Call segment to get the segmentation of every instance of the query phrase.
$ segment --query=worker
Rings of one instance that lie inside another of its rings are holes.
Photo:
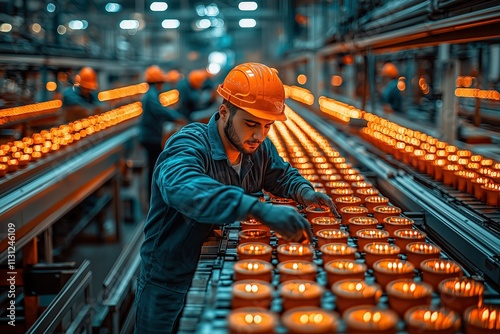
[[[280,197],[291,198],[305,206],[315,204],[329,207],[335,213],[335,207],[330,197],[315,191],[311,183],[301,176],[298,171],[282,159],[267,135],[274,122],[286,120],[284,100],[284,87],[275,70],[258,63],[243,63],[232,69],[217,90],[224,100],[207,124],[191,123],[172,136],[167,142],[154,170],[151,203],[144,230],[145,238],[140,251],[142,260],[136,295],[136,333],[175,333],[187,292],[194,274],[204,241],[214,226],[253,218],[261,222],[290,241],[312,240],[310,224],[294,207],[275,205],[260,201],[258,196],[264,190]]]
[[[188,76],[179,81],[177,88],[179,91],[179,106],[178,110],[192,121],[198,120],[192,115],[196,112],[208,109],[215,103],[217,95],[213,81],[211,79],[211,74],[203,69],[191,71]],[[213,108],[211,108],[211,112],[207,119],[209,119],[213,113]]]
[[[383,105],[384,112],[389,113],[395,112],[396,113],[401,113],[403,112],[401,91],[398,87],[398,81],[399,73],[397,68],[392,62],[388,62],[384,64],[381,70],[381,74],[383,81],[384,86],[382,90],[381,97],[381,101]]]
[[[151,188],[151,180],[156,161],[162,150],[163,126],[165,122],[176,122],[181,125],[187,123],[187,119],[177,111],[173,109],[165,107],[160,103],[159,95],[163,92],[163,85],[169,79],[158,66],[152,65],[145,70],[145,80],[149,85],[149,89],[142,99],[142,105],[143,111],[140,122],[140,143],[147,152],[148,170],[148,199]]]
[[[102,110],[102,104],[98,99],[96,90],[98,89],[97,76],[93,68],[89,67],[83,67],[75,78],[75,84],[72,86],[65,89],[62,93],[64,120],[68,123],[100,113]]]

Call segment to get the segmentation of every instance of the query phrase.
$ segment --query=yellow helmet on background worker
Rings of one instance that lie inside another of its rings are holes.
[[[200,89],[205,81],[207,79],[212,75],[207,71],[203,69],[199,69],[201,70],[194,70],[189,73],[188,77],[188,81],[191,87],[195,89]]]
[[[78,86],[91,90],[96,90],[98,87],[97,81],[97,77],[96,73],[93,68],[89,67],[83,67],[80,71],[76,76],[75,78],[75,82]]]
[[[153,65],[149,67],[148,67],[145,72],[145,81],[148,83],[162,83],[166,81],[166,77],[164,72],[157,65]]]
[[[280,79],[276,70],[262,64],[252,62],[241,64],[232,69],[225,78],[223,83],[218,87],[217,91],[225,100],[257,117],[268,120],[283,121],[287,119],[284,111],[285,107],[284,103],[285,97],[284,87]]]
[[[398,77],[399,75],[398,69],[396,67],[393,63],[387,62],[389,63],[384,64],[381,71],[381,75],[384,76],[394,79]]]

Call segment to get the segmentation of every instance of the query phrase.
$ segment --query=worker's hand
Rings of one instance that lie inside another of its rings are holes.
[[[290,241],[301,242],[306,238],[312,244],[313,238],[309,222],[293,207],[284,205],[274,205],[257,201],[252,207],[249,213],[251,217],[256,219],[264,224],[284,237],[285,239]]]
[[[335,205],[330,197],[324,193],[316,192],[313,189],[307,188],[300,194],[300,201],[304,206],[315,205],[328,207],[334,216],[339,217],[339,213],[336,209]]]

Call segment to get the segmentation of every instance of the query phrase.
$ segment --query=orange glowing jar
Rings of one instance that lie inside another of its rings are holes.
[[[365,207],[359,206],[348,206],[340,209],[340,213],[342,217],[342,224],[347,225],[349,225],[349,222],[351,218],[358,217],[367,216],[368,212],[368,211]]]
[[[315,281],[318,269],[316,265],[313,262],[293,260],[291,261],[285,261],[277,264],[277,268],[280,275],[280,282],[284,282],[292,280],[304,280]]]
[[[496,183],[487,183],[480,187],[485,195],[485,201],[487,205],[494,206],[500,206],[500,184]]]
[[[371,214],[372,212],[373,214],[375,206],[376,207],[379,206],[387,205],[389,203],[389,199],[385,197],[381,196],[367,196],[365,200],[365,206]]]
[[[313,219],[319,217],[328,217],[332,216],[332,214],[329,207],[325,206],[313,205],[308,205],[305,210],[308,222],[312,222]]]
[[[488,305],[484,305],[480,307],[474,306],[469,308],[464,312],[464,316],[465,328],[466,334],[489,334],[500,333],[500,306]]]
[[[439,285],[440,297],[442,305],[461,314],[468,308],[472,306],[478,306],[482,304],[484,289],[484,285],[481,283],[465,277],[453,278],[443,280]]]
[[[367,283],[363,280],[357,279],[346,279],[335,282],[332,286],[332,291],[336,298],[336,308],[341,315],[350,308],[359,305],[376,305],[382,294],[382,290],[378,284],[371,284]]]
[[[426,237],[426,233],[423,232],[415,229],[399,229],[394,232],[394,239],[395,243],[401,250],[405,251],[408,244],[415,242],[425,242]]]
[[[241,308],[231,311],[228,316],[228,326],[229,334],[239,334],[243,333],[254,334],[274,334],[278,323],[277,317],[271,312],[263,308],[247,307],[249,308]]]
[[[399,279],[411,279],[415,276],[414,273],[415,267],[409,262],[404,261],[397,259],[383,259],[376,261],[373,265],[374,275],[377,282],[384,290],[390,282]]]
[[[325,229],[340,229],[341,220],[337,218],[331,217],[315,217],[317,218],[313,218],[311,222],[313,233],[316,236],[317,232]]]
[[[388,217],[394,216],[398,216],[401,214],[402,210],[398,207],[387,205],[380,205],[382,206],[378,206],[374,207],[373,212],[374,217],[380,222],[383,222],[384,219]]]
[[[390,216],[385,218],[384,217],[383,223],[384,229],[388,232],[390,236],[394,236],[394,232],[397,230],[402,229],[407,229],[411,228],[414,224],[414,220],[411,219],[406,217],[396,216]]]
[[[239,260],[244,260],[255,259],[264,261],[271,262],[272,256],[272,248],[270,245],[258,242],[249,242],[247,243],[243,243],[237,246],[237,252]]]
[[[320,308],[314,307],[308,307],[306,306],[292,309],[284,313],[281,319],[283,324],[286,328],[288,334],[326,334],[335,333],[339,324],[339,316],[334,312],[328,312]]]
[[[356,232],[357,243],[358,249],[364,249],[365,246],[370,243],[377,242],[387,242],[389,237],[389,233],[386,231],[375,229],[364,229]]]
[[[336,198],[337,199],[341,197],[353,196],[354,192],[351,188],[334,188],[330,190],[330,196],[332,199],[332,201],[336,202]]]
[[[313,281],[303,280],[291,280],[281,283],[279,290],[282,299],[282,309],[285,311],[298,307],[305,306],[316,307],[320,307],[322,297],[324,290],[319,284]]]
[[[407,245],[406,250],[407,261],[412,263],[418,269],[422,268],[420,266],[421,262],[426,260],[433,259],[439,259],[440,257],[441,247],[425,242],[415,242]]]
[[[460,328],[460,315],[453,311],[445,308],[438,309],[427,306],[415,306],[407,311],[404,318],[407,325],[409,334],[433,334],[437,333],[442,334],[454,334]]]
[[[274,290],[271,284],[267,282],[258,280],[241,280],[233,283],[231,305],[233,309],[245,307],[261,307],[267,309],[269,309],[273,296],[273,292]]]
[[[329,286],[331,286],[335,283],[339,281],[349,279],[360,280],[364,279],[367,268],[366,264],[356,262],[355,260],[349,259],[342,259],[338,260],[332,260],[324,264],[324,268],[327,275],[327,281]]]
[[[355,236],[358,231],[365,229],[376,229],[378,225],[378,220],[372,217],[358,216],[356,217],[350,218],[348,222],[349,229],[349,233],[351,236]]]
[[[463,276],[463,272],[459,264],[451,260],[441,259],[430,259],[428,260],[422,261],[420,265],[422,273],[422,278],[424,282],[429,283],[433,287],[434,291],[438,291],[440,282],[446,279],[451,278],[459,278]]]
[[[359,206],[357,205],[361,204],[361,200],[359,197],[349,196],[342,196],[335,199],[334,202],[338,210],[340,210],[344,207],[353,206]]]
[[[341,230],[335,229],[324,229],[317,232],[316,235],[318,239],[318,247],[321,247],[326,244],[331,243],[347,243],[348,238],[349,234],[346,232]]]
[[[251,220],[244,221],[240,221],[241,230],[247,230],[256,229],[270,231],[270,229],[269,227],[254,219],[249,219]]]
[[[379,194],[379,192],[377,189],[373,188],[359,188],[361,189],[356,189],[355,196],[360,198],[362,201],[363,204],[368,196],[375,196]]]
[[[360,334],[395,334],[397,330],[398,316],[394,311],[373,306],[365,305],[361,305],[359,306],[353,307],[346,311],[343,317],[347,326],[347,333]]]
[[[416,282],[411,279],[396,279],[387,284],[386,288],[388,299],[388,303],[391,309],[395,311],[400,317],[404,316],[405,312],[411,308],[418,305],[430,305],[432,298],[433,289],[429,284],[422,282]]]
[[[390,259],[394,260],[398,259],[400,251],[400,247],[384,242],[374,242],[368,244],[364,246],[365,258],[365,262],[368,267],[372,268],[375,262],[382,259]]]
[[[312,262],[313,260],[314,250],[312,246],[299,244],[300,243],[286,243],[288,244],[279,245],[277,248],[277,254],[278,262],[290,261],[291,260],[296,260]]]
[[[248,229],[246,230],[241,231],[238,233],[239,239],[239,244],[240,244],[248,242],[261,242],[267,244],[269,244],[271,235],[269,231],[260,229]]]
[[[273,265],[268,262],[260,260],[255,260],[241,260],[236,262],[233,267],[235,275],[235,281],[244,280],[261,280],[267,282],[271,282],[272,276]]]
[[[357,249],[349,246],[345,243],[329,243],[319,247],[322,254],[323,263],[327,264],[326,263],[333,260],[345,259],[354,260],[356,259],[356,253]]]

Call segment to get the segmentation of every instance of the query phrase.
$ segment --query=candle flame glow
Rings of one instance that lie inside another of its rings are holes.
[[[245,289],[246,292],[251,292],[255,293],[259,291],[259,288],[257,284],[246,284]]]
[[[262,316],[258,314],[254,315],[250,314],[246,314],[245,317],[245,322],[248,324],[252,324],[252,323],[256,324],[260,324],[262,321]]]

